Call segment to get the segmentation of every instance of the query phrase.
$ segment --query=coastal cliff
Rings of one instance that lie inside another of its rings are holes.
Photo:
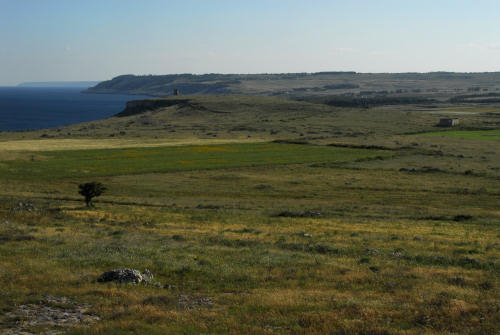
[[[134,100],[126,102],[126,108],[121,112],[115,115],[117,117],[122,117],[134,115],[141,114],[145,112],[155,110],[161,108],[168,107],[176,105],[183,105],[188,103],[189,99],[146,99],[142,100]]]

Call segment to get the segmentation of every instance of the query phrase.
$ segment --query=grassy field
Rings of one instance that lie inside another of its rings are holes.
[[[500,141],[500,130],[477,130],[473,131],[449,131],[435,132],[424,134],[422,135],[437,136],[442,136],[463,139],[481,140],[494,141]]]
[[[382,150],[373,150],[307,145],[268,143],[259,144],[236,144],[213,146],[189,146],[91,150],[85,150],[38,152],[38,156],[28,160],[11,159],[0,165],[0,171],[6,178],[17,179],[51,179],[92,177],[147,173],[160,173],[176,171],[268,165],[315,162],[319,160],[326,163],[338,163],[363,159],[380,158],[389,153]]]
[[[243,140],[233,139],[196,139],[192,138],[188,139],[133,139],[129,138],[117,139],[89,138],[69,139],[41,139],[19,140],[11,140],[2,142],[1,150],[1,154],[5,157],[13,152],[20,153],[47,151],[72,150],[109,149],[134,148],[164,147],[169,146],[204,145],[239,143],[243,143],[261,142],[264,140],[255,140],[247,139]]]
[[[143,116],[94,123],[97,134],[66,135],[66,129],[0,135],[0,332],[26,331],[34,334],[57,330],[64,334],[351,334],[363,335],[464,334],[496,334],[500,328],[499,289],[500,223],[500,154],[497,141],[421,135],[433,131],[436,115],[418,110],[348,110],[317,107],[304,111],[295,105],[279,108],[275,99],[265,98],[267,121],[240,120],[247,128],[237,135],[226,133],[234,125],[219,123],[218,138],[196,135],[201,124],[209,128],[214,112],[205,118],[188,114],[188,108],[149,112],[148,116],[171,124],[172,113],[184,117],[185,129],[148,137],[146,130],[131,127],[123,137],[102,140],[114,126]],[[18,312],[22,306],[41,306],[70,311],[72,305],[47,296],[89,305],[89,313],[100,318],[99,322],[58,325],[30,323],[31,316]],[[101,273],[116,268],[149,269],[162,286],[96,282]],[[85,207],[82,197],[77,194],[78,183],[100,181],[108,188],[91,209]],[[464,116],[466,125],[491,126],[496,118],[491,111]],[[214,97],[205,97],[205,107],[220,111],[235,105],[231,99],[217,105]],[[297,142],[301,131],[309,144],[268,142],[287,136]],[[259,127],[281,131],[257,137]],[[250,107],[243,105],[230,119],[245,115]],[[42,132],[54,138],[36,140]],[[306,136],[307,128],[321,133]],[[290,116],[283,112],[291,106]]]

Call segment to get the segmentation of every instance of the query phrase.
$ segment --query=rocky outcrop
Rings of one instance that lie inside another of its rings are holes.
[[[144,100],[136,100],[128,101],[125,109],[121,112],[115,115],[117,117],[122,117],[135,115],[140,114],[162,108],[178,105],[186,104],[188,101],[188,99],[146,99]]]
[[[33,304],[26,304],[18,306],[15,310],[6,313],[0,319],[0,334],[17,335],[30,335],[35,334],[29,330],[37,327],[37,333],[50,334],[60,334],[73,327],[78,326],[88,326],[100,320],[99,316],[93,315],[89,311],[93,306],[86,304],[78,303],[66,297],[45,296],[39,303]],[[12,325],[8,328],[1,328],[2,322],[7,325]]]
[[[123,268],[125,269],[117,269],[109,271],[104,272],[97,280],[99,282],[110,282],[112,281],[122,283],[135,283],[133,284],[147,283],[145,284],[153,283],[153,275],[150,271],[146,269],[141,273],[139,270]]]

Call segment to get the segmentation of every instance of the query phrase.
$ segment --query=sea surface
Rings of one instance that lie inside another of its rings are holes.
[[[45,88],[23,87],[0,87],[0,131],[6,131],[36,129],[60,126],[106,118],[122,111],[125,107],[127,101],[146,98],[146,96],[113,94],[85,94],[80,92],[85,88]]]

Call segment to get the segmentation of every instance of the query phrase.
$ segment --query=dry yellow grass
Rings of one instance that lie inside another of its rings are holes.
[[[247,167],[95,177],[109,189],[97,202],[97,208],[87,210],[76,192],[78,183],[92,180],[88,176],[47,179],[17,180],[1,174],[0,237],[0,328],[5,328],[2,314],[46,295],[62,296],[90,304],[101,320],[90,329],[76,329],[71,334],[302,334],[414,335],[421,334],[494,334],[498,328],[498,264],[499,180],[497,171],[499,154],[494,142],[480,143],[413,135],[381,136],[373,143],[391,146],[414,147],[413,154],[342,164],[308,164]],[[197,148],[183,148],[183,154],[228,154],[222,146],[209,147],[205,145],[239,142],[243,140],[123,138],[67,139],[13,140],[0,142],[0,160],[39,159],[64,153],[39,153],[35,151],[168,146],[198,144]],[[103,271],[123,267],[151,270],[157,280],[174,288],[97,283],[96,279]],[[39,208],[33,212],[11,210],[26,198]],[[127,158],[128,165],[151,153],[134,149]],[[349,137],[349,143],[360,144],[372,143],[368,138]],[[417,114],[425,124],[434,124],[433,116]],[[210,304],[196,303],[200,297],[210,298]],[[34,169],[26,161],[25,172],[36,173]],[[398,123],[383,121],[388,125],[400,129]],[[441,169],[426,172],[423,165]],[[413,124],[406,116],[399,121]]]
[[[156,140],[152,139],[50,139],[28,140],[16,140],[0,142],[0,160],[6,160],[7,152],[12,151],[27,151],[31,152],[44,151],[75,150],[98,149],[138,148],[151,147],[176,146],[195,145],[207,145],[235,143],[264,142],[262,139],[210,139],[192,138],[190,139],[160,139]],[[8,157],[13,157],[10,152]]]

